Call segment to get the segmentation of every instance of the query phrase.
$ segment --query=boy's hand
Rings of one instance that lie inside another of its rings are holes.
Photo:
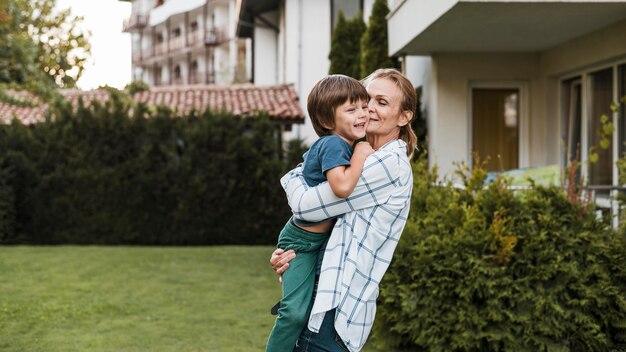
[[[364,159],[375,152],[374,150],[368,142],[364,141],[357,143],[354,149],[353,155],[358,155]]]

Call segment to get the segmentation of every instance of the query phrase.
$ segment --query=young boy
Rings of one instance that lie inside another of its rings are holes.
[[[367,142],[358,143],[352,153],[352,146],[355,141],[364,137],[367,123],[369,119],[368,108],[369,95],[361,83],[355,79],[342,75],[330,75],[317,82],[308,97],[307,108],[313,126],[319,138],[304,155],[303,174],[308,185],[312,186],[328,181],[335,195],[342,198],[349,196],[353,191],[360,175],[366,158],[374,152]],[[295,250],[297,255],[290,263],[290,268],[282,275],[282,297],[277,317],[266,347],[266,352],[284,352],[293,350],[302,329],[306,326],[311,309],[310,305],[315,283],[315,272],[319,250],[328,239],[335,221],[330,219],[317,223],[303,222],[292,217],[285,226],[279,235],[278,248]]]

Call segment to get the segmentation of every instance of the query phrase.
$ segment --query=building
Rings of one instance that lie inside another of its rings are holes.
[[[236,32],[239,37],[251,39],[251,72],[252,82],[257,85],[293,83],[300,98],[302,110],[306,112],[306,99],[314,84],[328,73],[330,65],[328,57],[330,49],[332,28],[341,9],[349,19],[361,11],[365,19],[369,17],[374,0],[237,0],[236,10],[238,19]],[[294,125],[293,129],[285,135],[286,139],[301,138],[310,146],[317,138],[307,114],[304,125]]]
[[[132,80],[141,80],[152,86],[171,85],[211,84],[225,85],[249,81],[249,67],[246,66],[249,44],[246,40],[237,38],[234,32],[235,0],[123,0],[132,2],[131,16],[124,22],[124,31],[131,33],[132,47]]]
[[[589,160],[591,148],[599,150],[597,163],[583,163],[579,175],[596,195],[600,205],[610,206],[608,197],[620,184],[616,162],[626,151],[626,114],[623,106],[613,111],[610,106],[626,94],[626,0],[597,1],[489,0],[448,0],[426,1],[408,0],[394,2],[388,17],[389,54],[404,58],[406,74],[416,86],[424,87],[423,101],[428,123],[430,161],[439,165],[442,174],[451,175],[455,162],[464,161],[471,165],[473,150],[491,158],[490,171],[554,165],[564,168],[570,159]],[[603,114],[615,125],[615,131],[607,133],[611,143],[608,149],[600,149]]]

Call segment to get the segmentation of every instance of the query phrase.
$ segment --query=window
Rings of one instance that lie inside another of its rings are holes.
[[[562,104],[563,113],[562,120],[563,127],[561,136],[564,143],[563,147],[564,151],[563,166],[565,167],[573,160],[581,161],[582,145],[581,133],[582,121],[582,85],[581,76],[562,82],[563,99]],[[577,176],[580,177],[580,168]]]
[[[334,29],[339,16],[339,12],[342,11],[346,19],[350,19],[355,17],[359,12],[363,12],[363,0],[331,0],[331,21],[332,29]]]
[[[600,138],[599,133],[602,128],[601,117],[604,114],[612,118],[610,107],[613,100],[613,70],[611,68],[590,74],[588,77],[587,86],[589,99],[587,108],[588,112],[587,125],[588,131],[587,136],[589,143],[589,147],[595,146],[600,147]],[[597,152],[599,156],[598,161],[589,165],[589,184],[594,185],[612,185],[612,170],[613,158],[612,147],[606,149],[597,148]]]
[[[179,37],[180,37],[181,33],[181,29],[179,27],[172,30],[172,35],[174,38]]]
[[[191,21],[190,28],[190,32],[194,32],[197,31],[198,27],[198,22],[196,21],[192,22]]]
[[[472,151],[478,153],[482,161],[490,158],[485,168],[489,171],[499,171],[519,168],[520,142],[520,90],[516,88],[472,88],[471,126],[472,130]]]

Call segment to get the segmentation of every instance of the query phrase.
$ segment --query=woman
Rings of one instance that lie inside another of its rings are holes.
[[[379,69],[363,80],[370,97],[368,105],[370,119],[367,128],[367,140],[376,152],[367,158],[359,183],[351,195],[344,199],[335,196],[327,183],[308,188],[301,175],[300,166],[281,178],[281,182],[288,196],[289,204],[296,218],[311,221],[316,221],[339,216],[323,253],[317,287],[308,326],[301,334],[295,351],[359,351],[363,346],[371,330],[375,314],[379,283],[388,267],[408,216],[412,186],[412,173],[409,159],[416,145],[416,137],[410,126],[416,106],[416,94],[412,85],[402,74],[393,69]],[[279,249],[274,252],[270,261],[275,271],[280,274],[288,268],[288,262],[296,255],[291,251],[284,252]]]

